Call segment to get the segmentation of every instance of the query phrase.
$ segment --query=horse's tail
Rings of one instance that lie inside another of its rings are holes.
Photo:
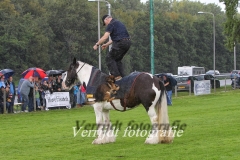
[[[167,97],[166,90],[162,81],[159,81],[160,89],[160,95],[159,100],[156,105],[156,109],[158,117],[158,131],[159,143],[171,143],[173,140],[173,133],[170,127],[168,114]]]

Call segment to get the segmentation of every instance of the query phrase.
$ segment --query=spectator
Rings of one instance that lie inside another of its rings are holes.
[[[28,95],[29,100],[28,105],[28,112],[30,112],[34,111],[34,101],[33,96],[34,98],[33,93],[33,88],[30,88],[30,91]]]
[[[27,104],[28,106],[29,100],[28,96],[30,92],[30,88],[33,88],[34,87],[33,78],[31,75],[28,79],[24,80],[22,84],[20,89],[20,93],[22,97],[23,104],[22,107],[22,111],[25,112],[23,111],[27,112],[26,109]]]
[[[2,87],[6,88],[5,81],[5,76],[3,75],[1,76],[0,77],[0,87],[4,86]]]
[[[165,75],[163,77],[164,83],[165,89],[166,87],[167,95],[167,105],[171,106],[172,104],[172,87],[170,79]]]
[[[0,91],[0,113],[2,113],[3,115],[4,111],[3,106],[4,108],[3,101],[3,97],[5,88],[2,86],[0,88],[1,88]]]
[[[74,96],[73,103],[73,107],[75,107],[77,102],[77,98],[79,90],[79,85],[76,85],[72,88],[74,88]]]
[[[9,85],[10,89],[10,94],[12,95],[10,107],[10,113],[13,113],[15,111],[13,110],[16,93],[15,84],[13,81],[13,77],[11,76],[10,76],[6,83],[8,87]]]
[[[77,99],[77,106],[78,108],[83,106],[86,100],[86,89],[84,84],[86,83],[82,84],[84,85],[80,85]]]
[[[35,99],[37,107],[38,108],[43,108],[41,107],[40,98],[40,94],[38,86],[36,86],[35,89]]]
[[[37,87],[36,90],[38,90],[39,96],[40,105],[37,107],[40,109],[42,109],[43,100],[41,94],[42,96],[42,82],[44,81],[39,79],[38,83],[35,83],[36,87]],[[36,102],[37,104],[39,103],[37,102]],[[36,99],[36,101],[37,101],[37,100]]]
[[[0,113],[2,113],[3,115],[4,111],[4,107],[3,109],[4,105],[4,92],[6,92],[6,110],[9,112],[7,113],[11,113],[10,111],[10,107],[12,95],[10,94],[9,87],[3,88],[5,87],[1,86],[0,95]]]
[[[8,85],[5,89],[6,93],[6,111],[7,109],[8,113],[11,113],[11,108],[10,108],[12,100],[12,94],[10,93],[10,89]]]
[[[50,92],[51,94],[54,90],[55,84],[54,77],[50,77],[52,76],[48,77],[48,82],[47,80],[48,88],[48,89]]]
[[[45,110],[46,106],[46,101],[45,96],[46,92],[50,91],[49,90],[49,86],[46,80],[44,80],[42,85],[41,88],[41,94],[43,105],[42,103],[43,108],[41,109]]]
[[[52,87],[52,92],[57,92],[58,91],[58,87],[56,81],[56,77],[52,77],[51,85]]]
[[[61,89],[62,87],[62,80],[63,82],[62,77],[62,75],[60,75],[57,77],[56,84],[56,91],[59,92],[63,90]]]
[[[22,84],[25,79],[23,78],[22,78],[19,80],[17,92],[18,99],[18,103],[23,103],[21,94],[20,93],[20,89]]]

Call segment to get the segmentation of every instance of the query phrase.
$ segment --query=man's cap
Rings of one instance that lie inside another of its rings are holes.
[[[105,21],[104,23],[105,18],[109,16],[110,15],[105,15],[102,17],[103,25],[104,27],[105,25]]]

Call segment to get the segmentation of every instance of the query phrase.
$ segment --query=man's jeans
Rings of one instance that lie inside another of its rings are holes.
[[[41,105],[40,98],[36,98],[36,103],[37,107],[40,107]]]
[[[28,109],[29,113],[30,112],[34,111],[34,104],[33,97],[28,97],[29,98]]]
[[[28,106],[29,100],[28,95],[25,95],[21,93],[23,105],[22,106],[22,111],[25,111],[26,109],[27,104]]]
[[[167,93],[167,105],[172,105],[172,90],[168,91],[166,91]]]

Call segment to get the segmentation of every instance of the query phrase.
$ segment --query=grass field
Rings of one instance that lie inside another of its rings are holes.
[[[175,120],[180,120],[180,125],[185,124],[187,125],[182,137],[175,137],[173,144],[166,144],[148,145],[144,144],[146,137],[123,137],[125,129],[130,121],[134,120],[136,124],[145,123],[149,123],[149,119],[147,114],[142,106],[130,111],[124,113],[115,111],[111,111],[110,116],[113,123],[118,122],[122,123],[121,131],[118,132],[118,136],[115,143],[100,145],[92,145],[93,137],[82,137],[80,131],[74,138],[73,133],[73,128],[76,124],[77,119],[80,123],[86,119],[86,123],[95,123],[95,117],[93,108],[88,106],[82,108],[70,109],[64,109],[26,113],[0,115],[0,159],[4,160],[11,159],[97,159],[104,160],[125,159],[136,160],[140,159],[144,160],[155,159],[177,160],[181,159],[185,160],[208,159],[227,159],[225,160],[239,159],[240,155],[240,99],[240,90],[230,90],[226,92],[219,91],[214,94],[199,96],[188,96],[181,92],[179,97],[173,97],[173,106],[169,106],[169,117],[172,124]]]

